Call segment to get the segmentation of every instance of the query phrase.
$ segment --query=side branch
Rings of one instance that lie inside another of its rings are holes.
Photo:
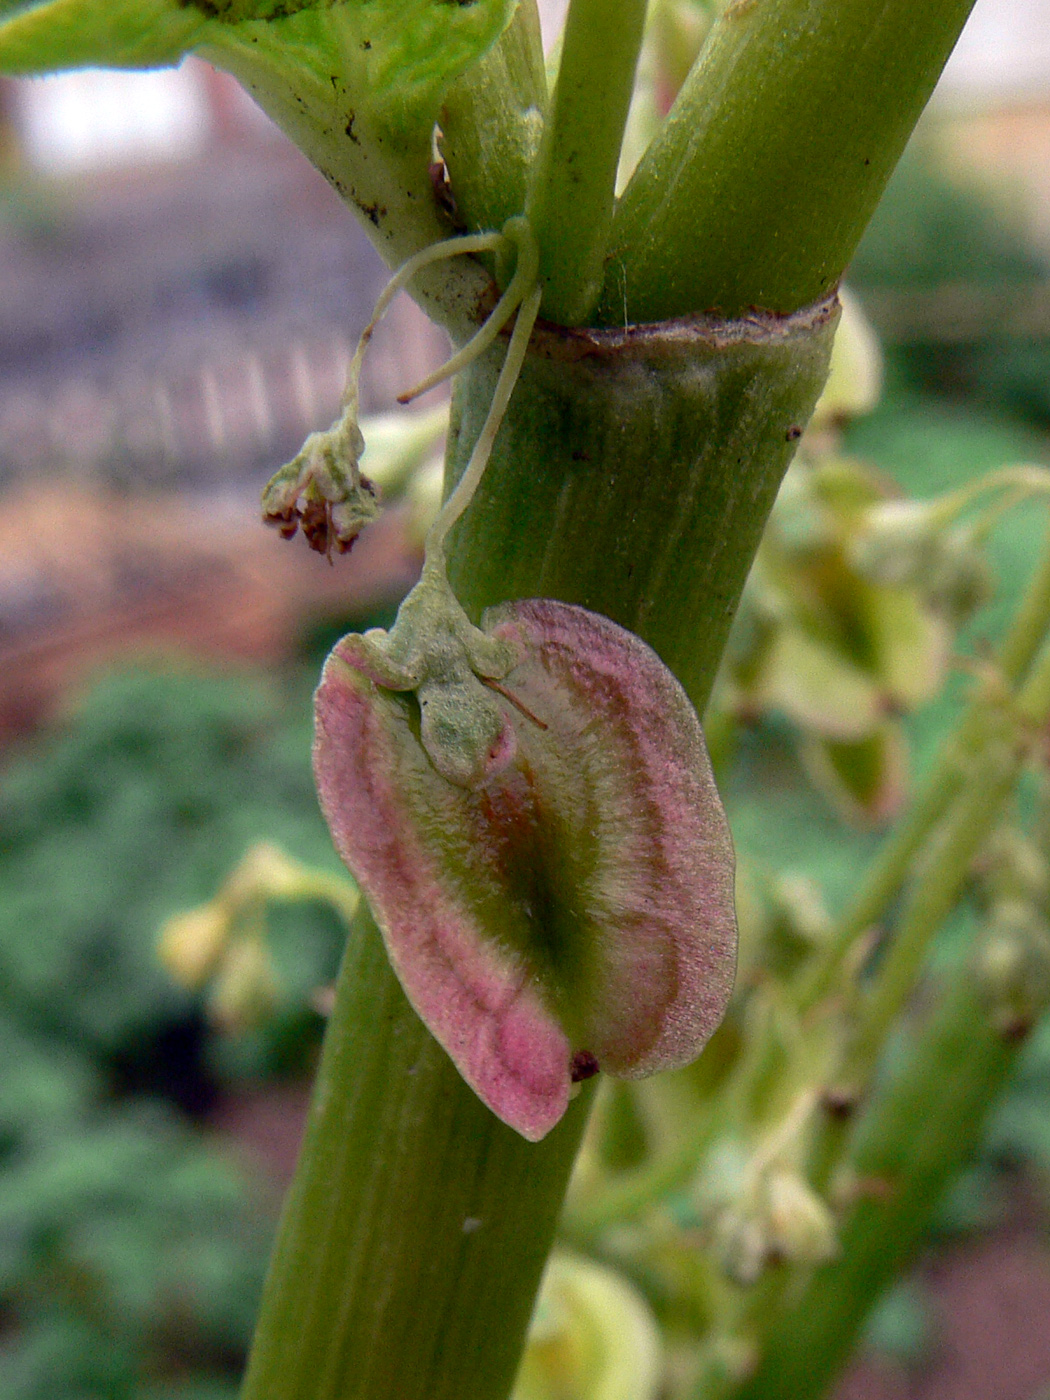
[[[598,324],[623,324],[625,295],[630,321],[660,320],[715,308],[730,317],[755,307],[787,313],[818,300],[837,284],[972,8],[973,0],[791,0],[730,0],[663,128],[645,156],[621,201],[614,222]]]

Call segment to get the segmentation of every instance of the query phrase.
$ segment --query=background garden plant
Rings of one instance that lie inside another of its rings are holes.
[[[495,230],[524,209],[539,242],[543,317],[477,497],[449,548],[450,581],[467,610],[536,595],[584,605],[644,637],[704,709],[765,516],[821,386],[834,322],[833,290],[969,6],[885,7],[874,20],[863,4],[731,4],[715,23],[701,57],[615,209],[612,197],[645,6],[625,6],[614,43],[605,6],[573,4],[553,100],[548,97],[530,8],[361,5],[136,9],[101,26],[96,7],[58,1],[16,7],[0,37],[0,57],[13,71],[82,61],[157,63],[191,47],[238,73],[363,215],[391,262],[404,259],[456,229]],[[682,1370],[683,1394],[796,1394],[829,1378],[876,1296],[917,1241],[937,1195],[966,1153],[1046,995],[1041,835],[1027,804],[1000,830],[1050,703],[1043,640],[1049,609],[1045,568],[1037,573],[939,761],[835,920],[783,885],[761,900],[741,998],[706,1055],[672,1087],[609,1091],[565,1226],[575,1245],[633,1275],[660,1305],[670,1336],[701,1336],[700,1362]],[[506,1394],[592,1094],[587,1086],[543,1144],[526,1145],[473,1099],[407,1006],[363,910],[340,979],[311,1128],[272,1269],[248,1395]],[[720,707],[727,717],[776,705],[807,728],[811,771],[849,815],[877,819],[902,802],[903,761],[891,711],[934,692],[940,673],[903,696],[911,658],[943,655],[949,632],[979,599],[981,514],[934,508],[895,515],[860,467],[831,459],[826,445],[809,450],[759,567],[729,662]],[[941,925],[956,912],[975,859],[986,879],[972,955],[958,960],[912,1047],[870,1098],[873,1076]],[[489,269],[459,258],[420,275],[418,297],[462,341],[493,302]],[[496,346],[463,374],[454,399],[448,471],[454,481],[480,431],[503,355]],[[654,15],[656,41],[696,42],[705,14],[665,5]],[[705,1253],[660,1236],[669,1200],[706,1234]],[[1044,489],[1037,471],[989,486],[990,509]],[[436,120],[453,203],[433,196],[431,140]],[[928,1104],[938,1065],[961,1066],[934,1116]],[[892,937],[873,959],[870,932],[892,916]],[[842,729],[845,710],[868,715],[869,728]],[[836,717],[829,674],[850,693]],[[665,1092],[692,1110],[658,1111]]]

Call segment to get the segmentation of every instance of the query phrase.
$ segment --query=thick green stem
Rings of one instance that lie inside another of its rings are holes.
[[[974,2],[969,0],[730,0],[659,136],[642,161],[618,207],[611,236],[609,265],[599,309],[598,324],[623,324],[626,306],[630,320],[657,320],[714,307],[735,316],[754,306],[788,312],[817,300],[838,282]]]
[[[531,1145],[497,1120],[475,1099],[404,1001],[370,920],[361,920],[351,939],[329,1031],[305,1149],[284,1215],[244,1397],[252,1400],[505,1400],[586,1111],[585,1097],[544,1141]],[[509,598],[542,595],[580,602],[636,628],[679,673],[697,706],[703,705],[759,533],[798,434],[822,385],[836,319],[833,305],[785,321],[674,325],[599,337],[550,330],[537,334],[477,495],[449,538],[449,570],[460,599],[471,614]],[[505,348],[495,345],[458,384],[450,453],[450,482],[462,472],[488,411]]]
[[[647,0],[619,0],[612,18],[607,0],[572,0],[566,21],[554,99],[527,208],[539,244],[543,316],[565,326],[585,323],[594,309],[603,280],[606,248],[612,222],[616,174],[644,28]]]
[[[450,560],[450,582],[470,610],[508,599],[542,596],[563,599],[603,613],[647,640],[679,678],[699,711],[703,710],[758,539],[797,439],[823,382],[836,316],[833,304],[822,304],[791,318],[757,318],[729,323],[705,319],[612,332],[562,331],[548,326],[538,333],[467,522],[476,527]],[[499,346],[465,374],[455,400],[448,458],[453,477],[463,470],[494,388],[503,351]]]
[[[299,1170],[285,1206],[278,1243],[270,1270],[243,1400],[487,1400],[508,1393],[568,1176],[586,1118],[590,1095],[583,1094],[542,1144],[528,1144],[482,1106],[406,1002],[368,910],[363,910],[351,934],[339,981]]]

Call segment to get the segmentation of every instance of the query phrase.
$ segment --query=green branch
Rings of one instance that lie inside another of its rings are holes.
[[[894,1080],[867,1119],[850,1163],[859,1194],[840,1232],[838,1258],[817,1271],[778,1316],[770,1332],[762,1339],[760,1360],[752,1377],[734,1392],[734,1400],[820,1400],[855,1347],[861,1329],[876,1299],[912,1260],[927,1235],[930,1219],[947,1186],[978,1145],[987,1114],[1007,1083],[1021,1044],[996,1032],[968,966],[960,966],[927,1027],[912,1048],[906,1067]]]
[[[512,22],[496,44],[455,83],[446,94],[439,115],[441,150],[448,171],[454,218],[470,231],[498,230],[524,209],[529,177],[538,155],[547,108],[547,85],[536,0],[521,0]]]
[[[542,312],[547,319],[565,325],[585,324],[595,307],[602,282],[608,237],[612,222],[616,174],[644,27],[647,0],[619,0],[613,17],[607,0],[572,0],[566,22],[554,99],[527,208],[540,249],[540,277],[543,293]]]
[[[786,313],[817,300],[837,284],[964,24],[974,0],[731,0],[665,124],[624,193],[613,224],[608,271],[598,312],[599,324],[623,324],[625,298],[631,321],[654,321],[717,307],[726,315],[738,315],[755,306]]]
[[[803,1012],[809,1010],[831,992],[856,940],[883,917],[912,870],[917,855],[969,778],[973,759],[983,742],[992,717],[988,697],[980,692],[971,702],[955,730],[947,738],[918,794],[873,858],[843,913],[836,921],[825,950],[805,978],[798,997]],[[1042,558],[1005,637],[998,658],[998,675],[1007,688],[1014,689],[1024,676],[1050,628],[1050,540],[1048,536]]]

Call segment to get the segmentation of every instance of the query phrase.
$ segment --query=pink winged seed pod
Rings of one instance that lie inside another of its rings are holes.
[[[552,600],[530,600],[489,610],[484,630],[513,644],[519,660],[500,684],[518,745],[511,762],[477,788],[458,787],[437,774],[419,741],[418,705],[413,696],[378,687],[335,648],[316,696],[315,768],[321,802],[338,849],[372,906],[396,973],[412,1005],[477,1094],[496,1114],[530,1141],[542,1138],[565,1113],[573,1081],[598,1068],[622,1077],[638,1077],[686,1063],[697,1055],[723,1016],[734,978],[733,849],[696,714],[677,680],[642,640],[604,617]]]

